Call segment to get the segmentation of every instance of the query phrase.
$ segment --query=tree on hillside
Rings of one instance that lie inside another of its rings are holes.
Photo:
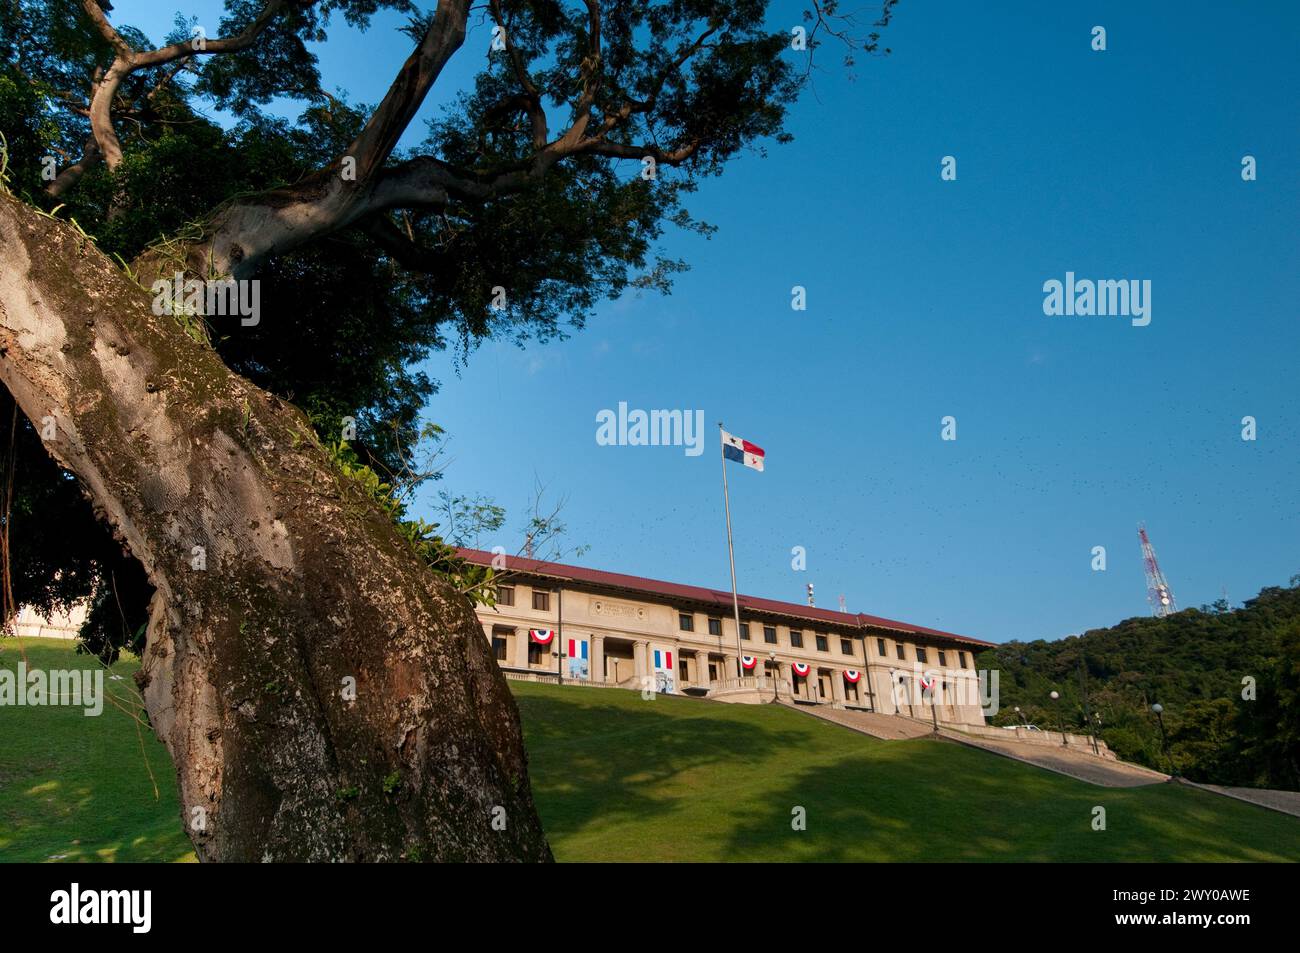
[[[7,563],[38,600],[96,591],[120,610],[119,640],[144,640],[141,689],[151,722],[176,762],[185,823],[201,859],[544,859],[550,855],[534,811],[516,710],[464,592],[467,573],[425,523],[405,522],[383,474],[404,469],[419,408],[434,386],[411,368],[430,349],[455,345],[463,356],[487,337],[543,341],[580,325],[597,302],[633,288],[665,289],[684,264],[656,252],[665,227],[701,230],[682,202],[744,149],[787,138],[783,125],[823,39],[843,44],[845,58],[875,51],[895,0],[872,23],[858,24],[832,0],[813,0],[801,23],[770,25],[766,0],[487,0],[440,0],[431,12],[403,0],[231,0],[215,37],[185,19],[157,46],[140,30],[113,23],[103,0],[13,0],[0,8],[0,108],[9,195],[0,196],[0,375],[10,396],[5,519]],[[361,27],[382,8],[408,13],[412,50],[379,103],[365,108],[323,88],[309,44],[325,40],[331,15]],[[486,65],[411,150],[398,145],[452,57],[486,53]],[[229,294],[233,281],[260,313],[214,313],[202,293]],[[297,123],[264,112],[272,100],[303,105]],[[208,104],[237,120],[225,129],[202,115]],[[790,49],[795,25],[809,38],[808,53]],[[179,277],[181,294],[160,293],[154,283]],[[106,525],[128,556],[95,532]]]
[[[1162,769],[1169,767],[1150,705],[1160,701],[1169,735],[1170,756],[1181,772],[1194,780],[1300,790],[1300,584],[1300,577],[1293,577],[1290,588],[1266,587],[1239,608],[1206,613],[1192,608],[1161,618],[1140,617],[1057,641],[1008,642],[980,654],[978,666],[1000,670],[1000,712],[995,721],[1005,725],[1015,723],[1014,707],[1019,705],[1029,719],[1056,726],[1056,707],[1047,701],[1050,690],[1058,690],[1067,727],[1086,730],[1078,670],[1084,668],[1093,725],[1119,757]],[[1253,684],[1253,695],[1242,690]]]
[[[1255,700],[1242,703],[1237,721],[1238,746],[1243,762],[1252,772],[1243,783],[1300,791],[1300,617],[1281,628],[1278,634],[1278,652],[1263,670],[1258,686]],[[1300,585],[1300,581],[1293,577],[1292,586]]]

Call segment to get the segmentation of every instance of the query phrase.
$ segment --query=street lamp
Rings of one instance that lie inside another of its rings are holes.
[[[1058,722],[1062,735],[1062,746],[1068,746],[1068,740],[1066,735],[1064,722],[1059,702],[1060,696],[1058,692],[1054,690],[1050,692],[1050,697],[1054,703],[1058,717]]]
[[[1166,760],[1169,764],[1171,771],[1171,777],[1175,778],[1179,777],[1178,770],[1171,757],[1169,751],[1166,731],[1163,722],[1162,714],[1164,709],[1158,702],[1151,706],[1151,710],[1155,713],[1161,733],[1162,751]]]
[[[777,656],[775,651],[769,651],[769,657],[773,665],[774,675],[773,679],[774,689],[774,694],[772,702],[776,704],[779,700],[779,668],[776,663]]]
[[[1014,710],[1017,714],[1018,720],[1022,726],[1027,726],[1028,723],[1020,707],[1015,705]]]

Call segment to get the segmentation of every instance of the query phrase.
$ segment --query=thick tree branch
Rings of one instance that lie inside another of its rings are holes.
[[[431,275],[444,274],[451,260],[445,253],[419,245],[405,233],[385,214],[377,214],[364,219],[359,225],[359,229],[367,235],[387,254],[405,269]]]
[[[195,47],[192,42],[179,43],[149,51],[135,51],[112,26],[95,0],[82,0],[83,8],[101,36],[111,45],[115,53],[112,64],[98,76],[93,85],[90,107],[91,128],[97,147],[93,152],[88,148],[79,163],[85,163],[81,169],[66,176],[62,172],[46,190],[51,195],[62,194],[78,181],[87,167],[103,159],[111,170],[119,166],[122,156],[121,146],[113,125],[113,105],[122,81],[136,70],[160,65],[197,55],[212,55],[237,51],[249,47],[286,6],[287,0],[269,0],[257,18],[237,36],[206,41],[202,47]]]
[[[95,137],[92,133],[87,139],[80,159],[60,171],[56,177],[47,187],[47,194],[56,197],[62,196],[76,185],[85,173],[102,159]]]
[[[530,120],[534,149],[541,149],[546,145],[549,134],[549,129],[539,90],[529,75],[518,48],[514,44],[511,33],[505,22],[500,0],[489,0],[492,14],[499,28],[506,32],[504,38],[507,55],[516,78],[523,90],[522,101]]]
[[[370,183],[387,160],[447,62],[464,42],[469,8],[469,0],[439,0],[436,12],[418,46],[407,59],[380,104],[344,155],[355,159],[356,183],[362,185]]]
[[[587,140],[580,151],[589,154],[618,158],[639,160],[652,157],[656,163],[673,166],[680,165],[696,153],[701,143],[698,138],[670,150],[665,150],[658,146],[650,145],[632,145],[593,140]]]
[[[82,0],[82,6],[102,37],[114,48],[117,56],[126,59],[133,55],[134,51],[130,46],[110,24],[102,9],[95,0]]]
[[[286,0],[269,0],[257,18],[239,34],[232,37],[207,40],[201,48],[195,48],[192,41],[178,43],[150,51],[131,54],[131,69],[156,66],[194,55],[212,55],[239,51],[251,45],[287,5]],[[83,0],[89,5],[94,0]]]
[[[90,106],[90,117],[92,133],[96,140],[99,153],[112,171],[117,167],[122,157],[120,142],[114,129],[112,118],[112,106],[121,82],[130,71],[129,63],[119,55],[95,84]]]
[[[454,169],[442,161],[431,156],[418,156],[383,170],[370,194],[368,204],[370,210],[379,211],[400,208],[441,208],[447,206],[453,198],[482,202],[492,196],[491,188],[471,175]]]

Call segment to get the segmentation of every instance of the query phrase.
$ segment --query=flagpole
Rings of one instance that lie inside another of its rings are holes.
[[[733,606],[738,653],[737,660],[737,669],[738,679],[743,678],[743,648],[741,642],[741,626],[738,605],[731,520],[729,506],[729,496],[727,479],[725,451],[720,434],[724,431],[723,424],[719,421],[720,437],[720,456],[721,460],[724,495],[724,507],[726,515],[727,536],[733,601]]]

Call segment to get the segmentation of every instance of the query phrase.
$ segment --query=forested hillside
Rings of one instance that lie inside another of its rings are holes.
[[[1009,642],[981,654],[979,667],[1000,670],[1000,708],[994,724],[1016,724],[1018,705],[1026,719],[1042,728],[1057,728],[1063,720],[1070,731],[1086,731],[1084,696],[1093,727],[1120,757],[1169,771],[1171,763],[1183,775],[1197,781],[1300,790],[1300,576],[1295,576],[1289,588],[1269,587],[1235,610],[1222,601],[1162,618],[1132,618],[1110,627],[1055,641]],[[1162,753],[1160,726],[1150,707],[1160,703],[1170,754]],[[1062,695],[1058,706],[1049,697],[1054,689]]]

